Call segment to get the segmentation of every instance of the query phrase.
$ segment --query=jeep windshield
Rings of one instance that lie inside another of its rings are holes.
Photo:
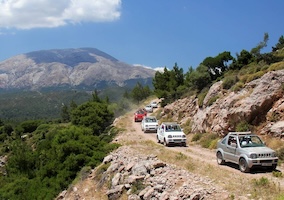
[[[181,131],[181,129],[179,125],[167,125],[166,128],[166,132],[172,132],[177,131]]]
[[[249,136],[245,136],[239,137],[240,146],[243,148],[252,147],[261,147],[265,146],[261,139],[257,136],[255,135],[251,135]]]

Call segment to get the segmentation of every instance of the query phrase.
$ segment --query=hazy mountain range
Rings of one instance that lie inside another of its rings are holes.
[[[130,92],[133,87],[139,82],[144,85],[152,86],[152,81],[155,71],[141,66],[133,66],[123,62],[95,48],[79,48],[77,49],[60,49],[36,51],[15,56],[0,62],[0,119],[11,121],[21,121],[31,119],[50,119],[59,118],[62,105],[69,105],[72,100],[78,104],[90,100],[92,91],[99,90],[99,96],[103,98],[107,96],[112,102],[119,102],[126,90]]]
[[[0,63],[0,89],[36,89],[54,87],[87,88],[96,89],[102,89],[111,86],[131,87],[139,81],[144,84],[151,84],[155,71],[150,69],[139,66],[133,66],[118,60],[110,55],[95,48],[79,48],[75,49],[59,49],[35,51],[15,56],[1,62]]]

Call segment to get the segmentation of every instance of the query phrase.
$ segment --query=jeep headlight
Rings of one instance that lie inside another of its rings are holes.
[[[254,153],[250,155],[250,158],[255,159],[257,158],[257,154]]]
[[[186,135],[182,135],[182,138],[186,138]]]
[[[168,135],[168,138],[172,138],[172,135]]]
[[[276,152],[272,152],[271,155],[271,157],[277,157],[277,156]]]

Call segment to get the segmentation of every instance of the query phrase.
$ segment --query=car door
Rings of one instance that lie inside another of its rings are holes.
[[[143,118],[143,120],[141,122],[141,130],[144,131],[145,118]]]
[[[159,135],[160,135],[159,139],[162,141],[164,141],[164,130],[165,126],[163,125],[161,125],[159,131]]]
[[[224,157],[226,161],[228,161],[236,163],[237,161],[236,157],[237,143],[237,138],[234,136],[229,136],[225,146],[224,153]]]

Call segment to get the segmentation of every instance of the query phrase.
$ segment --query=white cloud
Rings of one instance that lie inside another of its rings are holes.
[[[133,64],[133,66],[137,66],[142,67],[149,69],[156,70],[154,71],[164,72],[164,67],[159,67],[153,68],[145,65],[139,64]],[[169,70],[171,69],[166,68]]]
[[[153,68],[145,65],[139,64],[133,64],[133,66],[138,67],[143,67],[149,69],[153,69]]]
[[[119,19],[121,14],[120,12],[121,4],[121,0],[0,0],[0,28],[9,28],[28,29],[42,27],[56,27],[65,25],[69,23],[94,22],[100,22],[113,21]]]
[[[156,71],[163,72],[164,72],[164,67],[158,67],[153,69]],[[169,70],[171,69],[166,68]]]

